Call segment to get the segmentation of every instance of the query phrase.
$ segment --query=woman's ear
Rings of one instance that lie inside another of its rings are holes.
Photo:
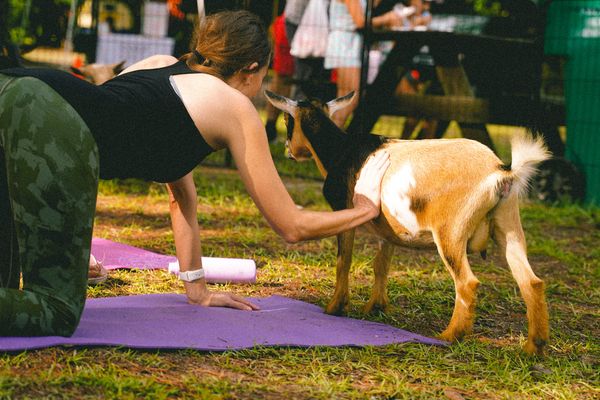
[[[259,65],[258,62],[254,62],[250,64],[245,68],[244,67],[244,71],[249,72],[255,72],[258,68]]]

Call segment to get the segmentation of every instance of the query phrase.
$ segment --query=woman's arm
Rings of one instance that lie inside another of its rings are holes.
[[[389,27],[398,26],[403,23],[403,19],[395,11],[391,10],[384,14],[376,17],[373,17],[371,21],[373,27]],[[357,28],[360,29],[364,27],[365,23],[365,10],[362,6],[360,0],[344,0],[350,14]],[[332,0],[337,1],[339,0]]]
[[[415,16],[411,19],[411,27],[413,28],[417,26],[427,26],[431,23],[432,17],[430,13],[423,13],[423,14]]]
[[[192,171],[180,179],[167,184],[169,195],[170,212],[178,262],[181,272],[202,269],[201,248],[199,234],[199,228],[197,220],[197,196]],[[208,290],[205,279],[201,279],[193,282],[184,282],[186,292],[189,303],[207,306],[222,306],[246,310],[259,309],[255,305],[239,296],[226,293],[212,292]]]
[[[313,239],[334,235],[358,226],[378,216],[380,211],[380,185],[383,174],[389,165],[389,157],[386,152],[380,152],[363,170],[355,190],[354,208],[333,212],[322,212],[298,209],[288,193],[275,168],[268,145],[264,127],[254,107],[249,100],[231,101],[227,118],[222,118],[223,126],[227,133],[223,133],[226,144],[232,153],[242,180],[251,197],[272,228],[288,242],[294,243],[302,240]]]
[[[388,154],[383,152],[364,168],[361,177],[355,187],[354,208],[333,212],[323,212],[299,210],[288,193],[276,170],[270,151],[264,126],[252,102],[243,94],[217,78],[204,74],[189,74],[173,77],[186,107],[204,140],[215,149],[226,147],[231,151],[241,178],[249,194],[272,228],[288,242],[297,242],[302,240],[319,238],[336,234],[356,227],[378,216],[380,211],[380,186],[383,175],[389,164]]]

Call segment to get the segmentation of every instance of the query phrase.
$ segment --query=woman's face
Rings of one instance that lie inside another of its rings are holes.
[[[268,66],[266,65],[261,68],[256,72],[248,74],[248,85],[245,85],[242,91],[247,97],[252,98],[258,94],[262,86],[262,83],[268,71]]]

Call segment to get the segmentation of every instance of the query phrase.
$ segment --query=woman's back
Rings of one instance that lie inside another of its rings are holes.
[[[169,76],[193,72],[182,61],[162,68],[136,70],[116,77],[100,86],[95,86],[64,72],[42,69],[23,69],[2,71],[8,75],[33,76],[43,81],[60,94],[80,115],[90,129],[97,143],[100,155],[100,175],[103,179],[132,177],[161,182],[173,181],[186,174],[213,150],[202,138],[181,100],[174,91],[169,80]]]

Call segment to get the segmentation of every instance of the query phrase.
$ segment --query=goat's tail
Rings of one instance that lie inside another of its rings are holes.
[[[520,196],[525,195],[529,187],[529,181],[535,174],[537,170],[537,165],[543,161],[549,159],[551,155],[544,143],[543,139],[540,136],[534,137],[528,133],[523,135],[516,135],[511,139],[512,157],[512,161],[510,167],[510,174],[513,178],[513,190],[516,190]]]

